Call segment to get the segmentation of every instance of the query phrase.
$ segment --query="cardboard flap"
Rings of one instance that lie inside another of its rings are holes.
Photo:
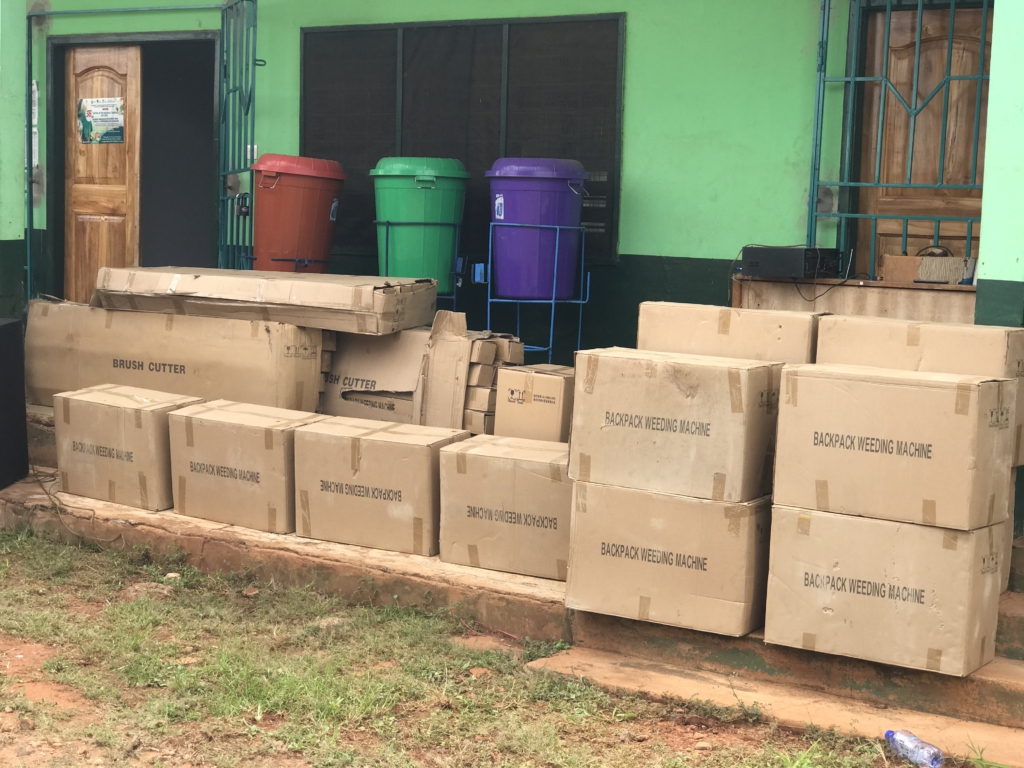
[[[428,354],[432,331],[425,329],[413,329],[385,336],[367,336],[350,334],[338,335],[337,350],[333,356],[331,375],[336,380],[341,392],[352,391],[411,393],[417,389],[424,357]]]
[[[468,336],[465,313],[440,311],[436,314],[430,335],[428,360],[420,423],[430,426],[446,427],[460,429],[462,425],[470,358],[473,340]]]

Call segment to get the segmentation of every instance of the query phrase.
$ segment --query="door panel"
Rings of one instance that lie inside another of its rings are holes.
[[[107,266],[120,267],[138,265],[138,215],[141,51],[136,45],[115,47],[82,47],[69,49],[66,55],[65,200],[65,299],[85,303],[90,299],[99,267]],[[123,140],[115,143],[83,143],[78,119],[79,99],[118,98],[123,100]]]
[[[912,10],[892,12],[888,51],[885,50],[885,13],[872,13],[868,20],[864,76],[880,77],[885,73],[895,93],[885,90],[880,159],[878,154],[879,82],[864,83],[860,182],[876,182],[876,159],[878,163],[877,183],[969,185],[983,183],[988,82],[982,81],[976,172],[973,183],[975,115],[978,95],[978,80],[953,80],[943,86],[948,64],[950,76],[976,76],[983,56],[986,75],[988,71],[992,22],[990,10],[983,36],[981,9],[957,9],[951,31],[949,10],[925,11],[921,16],[921,39],[915,102],[914,78],[918,13]],[[913,189],[879,186],[860,189],[858,209],[861,213],[903,216],[981,217],[981,189]],[[897,219],[878,219],[874,235],[876,255],[902,253],[904,222]],[[935,223],[927,220],[907,221],[906,252],[912,255],[936,242]],[[938,242],[958,256],[965,256],[968,240],[968,222],[941,222]],[[858,222],[856,272],[869,272],[873,224],[868,219]],[[911,108],[922,108],[913,122],[912,164],[907,179],[912,121],[900,98]],[[971,255],[977,255],[981,227],[976,221],[970,228]],[[949,101],[944,125],[943,110]]]

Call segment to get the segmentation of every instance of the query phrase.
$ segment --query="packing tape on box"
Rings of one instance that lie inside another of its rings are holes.
[[[300,508],[300,530],[302,535],[306,537],[311,537],[311,527],[309,501],[309,495],[307,490],[300,490],[299,494]]]
[[[367,319],[365,315],[356,313],[355,317],[356,323],[357,333],[364,334],[367,332]]]
[[[742,377],[739,369],[730,368],[728,371],[729,391],[732,413],[739,413],[744,413],[742,386]]]
[[[820,479],[815,481],[815,508],[820,511],[830,512],[829,497],[829,488],[827,480]]]
[[[1022,425],[1018,424],[1015,433],[1015,440],[1013,454],[1013,463],[1015,467],[1020,464],[1020,453],[1022,434]],[[1024,407],[1024,403],[1022,403],[1022,407]]]
[[[959,536],[958,532],[947,529],[943,529],[943,536],[942,545],[943,549],[955,551],[958,548]]]
[[[467,474],[467,469],[466,465],[467,463],[465,452],[461,450],[456,451],[456,470],[458,474]]]
[[[810,535],[811,525],[811,515],[800,515],[797,518],[797,533],[800,535]]]
[[[177,314],[182,315],[186,314],[186,310],[185,303],[182,299],[174,296],[171,300],[172,305],[174,309]]]
[[[650,610],[651,598],[648,596],[640,596],[638,610],[638,619],[644,621],[648,621],[650,617]]]
[[[587,355],[586,371],[584,378],[584,392],[587,394],[592,394],[595,386],[599,365],[599,358],[595,355]]]
[[[424,522],[422,517],[413,517],[413,553],[417,555],[424,555]]]
[[[112,321],[114,312],[109,310],[105,310],[106,314],[105,318],[104,327],[106,329],[110,329],[112,325]]]
[[[556,562],[556,567],[557,579],[563,581],[567,580],[567,561],[559,559]]]
[[[116,502],[116,482],[111,478],[108,482],[108,500],[113,503]]]
[[[528,372],[525,377],[524,390],[524,404],[532,404],[534,399],[534,394],[535,378],[533,372]]]
[[[271,321],[271,313],[269,308],[261,304],[258,308],[261,316],[261,320],[266,323]]]
[[[816,634],[804,632],[802,635],[801,647],[806,650],[814,651],[816,646]]]
[[[191,416],[185,416],[184,420],[186,443],[186,447],[193,448],[194,444],[193,417]]]
[[[148,499],[148,492],[146,476],[141,470],[138,474],[140,496],[141,502],[143,508],[148,508],[149,504]]]
[[[175,501],[177,511],[181,514],[186,514],[186,480],[184,476],[178,476],[178,497]]]
[[[361,466],[361,441],[359,437],[355,437],[350,439],[350,471],[353,473],[359,473]]]
[[[49,305],[44,303],[41,307],[41,315],[44,317],[48,316],[49,312]]]
[[[755,514],[755,509],[747,506],[736,504],[730,504],[725,507],[724,514],[727,524],[727,529],[730,534],[739,537],[741,530],[741,521],[745,518],[749,517]]]
[[[783,375],[785,379],[785,404],[793,406],[797,406],[798,383],[798,379],[794,372],[784,370]]]
[[[266,450],[273,450],[274,446],[274,432],[273,428],[264,428],[264,444]]]
[[[645,378],[653,379],[658,377],[658,365],[657,361],[651,360],[646,360],[644,363],[644,374]]]
[[[61,490],[66,493],[70,493],[69,481],[68,474],[65,470],[60,472],[61,482]]]
[[[987,521],[990,526],[994,522],[995,508],[995,493],[989,495],[988,514],[988,519]]]
[[[718,335],[729,335],[731,322],[732,309],[723,308],[719,310],[718,323]]]
[[[173,330],[174,320],[175,314],[167,314],[165,320],[165,332],[172,332]]]
[[[467,546],[467,554],[471,566],[476,567],[480,566],[478,547],[476,544],[471,544]]]
[[[941,649],[927,648],[926,667],[929,671],[940,671],[941,667],[942,653]]]
[[[591,475],[591,458],[589,454],[581,453],[579,456],[578,480],[581,482],[589,482]]]
[[[937,515],[937,506],[935,500],[925,499],[922,502],[922,524],[932,526],[936,525]]]
[[[70,424],[71,417],[70,410],[70,399],[66,398],[62,398],[62,413],[63,423]]]
[[[250,325],[251,333],[251,338],[256,338],[259,333],[259,329],[260,325],[259,325],[258,321],[251,321]]]
[[[712,493],[711,498],[715,501],[723,501],[725,496],[725,491],[727,476],[723,473],[714,473],[713,478]]]
[[[911,347],[916,347],[920,345],[921,331],[921,326],[918,324],[909,324],[907,328],[906,346]]]
[[[126,299],[130,309],[134,311],[138,311],[138,305],[135,296],[131,294],[127,294]]]
[[[272,503],[268,503],[267,510],[267,530],[270,532],[277,532],[277,512],[276,508]]]
[[[969,415],[970,403],[973,386],[969,383],[961,382],[956,384],[955,404],[954,411],[956,415]]]
[[[575,511],[584,515],[587,511],[587,486],[577,483],[575,486]]]
[[[142,411],[137,408],[134,412],[134,424],[136,429],[141,429],[143,425],[142,424]]]
[[[562,472],[562,464],[565,460],[565,456],[550,462],[547,464],[549,478],[554,482],[560,483],[563,481]]]

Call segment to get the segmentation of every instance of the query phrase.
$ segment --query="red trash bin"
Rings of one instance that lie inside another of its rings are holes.
[[[254,270],[263,270],[326,273],[334,232],[340,195],[346,175],[340,163],[321,159],[265,153],[252,167],[255,172]]]

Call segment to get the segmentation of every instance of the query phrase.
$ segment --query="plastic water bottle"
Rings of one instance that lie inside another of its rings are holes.
[[[944,761],[944,754],[940,749],[923,741],[907,730],[887,730],[885,734],[885,738],[893,752],[898,756],[904,758],[917,765],[929,768],[940,768]]]

